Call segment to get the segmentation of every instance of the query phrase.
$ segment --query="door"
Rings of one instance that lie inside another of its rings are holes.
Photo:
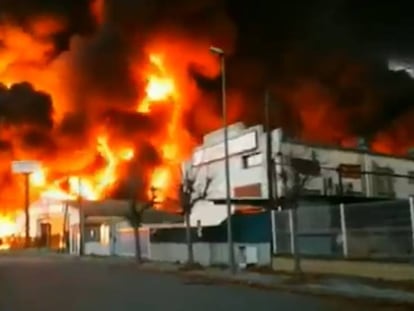
[[[51,237],[51,224],[46,222],[47,223],[41,223],[40,226],[40,247],[50,247]]]
[[[116,229],[116,225],[112,223],[110,226],[110,255],[113,256],[116,254],[116,246],[117,240]]]

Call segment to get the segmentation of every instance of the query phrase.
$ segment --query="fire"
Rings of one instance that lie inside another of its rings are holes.
[[[46,183],[46,176],[45,169],[41,168],[31,174],[30,177],[30,184],[36,187],[41,187],[45,185]]]
[[[16,227],[15,222],[11,219],[13,218],[4,215],[0,215],[0,238],[8,237],[16,233]]]
[[[189,155],[198,138],[184,126],[197,103],[197,111],[207,111],[203,104],[206,98],[189,72],[195,71],[202,76],[213,78],[219,74],[219,60],[209,52],[210,41],[198,40],[178,34],[156,33],[138,44],[138,52],[125,55],[125,72],[134,90],[128,95],[123,94],[111,97],[117,90],[115,84],[124,77],[99,72],[109,62],[103,61],[86,73],[99,74],[91,79],[82,70],[94,62],[96,58],[85,59],[100,36],[75,36],[70,40],[68,50],[62,53],[55,45],[55,34],[66,28],[65,21],[55,16],[36,16],[24,28],[14,21],[0,22],[0,83],[4,85],[25,104],[33,93],[39,97],[33,104],[50,99],[52,109],[47,119],[51,124],[46,125],[36,119],[37,114],[46,113],[41,109],[28,112],[15,124],[16,115],[6,116],[0,115],[0,173],[10,174],[9,162],[18,159],[38,160],[42,167],[30,176],[30,193],[33,200],[42,197],[63,200],[74,200],[80,196],[91,201],[109,197],[121,187],[135,162],[142,162],[142,172],[131,172],[144,178],[145,189],[149,199],[155,189],[158,200],[165,200],[168,196],[176,195],[177,168]],[[98,33],[106,18],[105,0],[92,0],[89,5]],[[16,196],[14,191],[4,191],[8,207],[21,206],[20,196]],[[10,189],[23,191],[23,181],[15,175]],[[32,87],[22,95],[15,88],[15,84],[26,82]],[[149,145],[156,154],[156,160],[146,160],[144,147]],[[100,78],[110,81],[101,88],[94,88]],[[10,142],[9,150],[3,152],[3,141]],[[211,120],[215,117],[210,112],[205,114],[206,120]],[[13,110],[19,105],[13,102]]]
[[[170,112],[165,131],[152,138],[153,144],[157,145],[162,164],[154,168],[149,175],[148,196],[152,195],[150,189],[157,189],[157,200],[164,200],[173,187],[173,170],[187,156],[189,148],[192,144],[189,133],[183,129],[181,117],[184,112],[184,107],[180,100],[178,87],[174,79],[173,71],[169,69],[165,60],[161,53],[149,53],[148,58],[148,71],[137,73],[146,79],[145,97],[141,99],[136,109],[137,113],[152,115],[157,105],[165,106]],[[97,200],[105,197],[111,188],[115,186],[118,180],[119,169],[122,164],[132,160],[135,155],[132,141],[129,146],[118,147],[112,144],[109,136],[103,130],[101,135],[96,136],[96,151],[105,162],[105,166],[91,174],[71,175],[51,182],[50,169],[43,167],[31,175],[31,185],[44,197],[65,200],[76,199],[79,195],[90,200]],[[65,182],[66,178],[67,189],[62,188],[61,184]]]
[[[149,61],[152,68],[152,72],[148,75],[147,80],[147,84],[145,90],[146,97],[142,101],[138,106],[137,111],[143,113],[149,113],[153,103],[158,103],[163,101],[174,100],[175,93],[176,91],[174,81],[168,74],[164,65],[163,59],[160,55],[154,54],[149,54]]]

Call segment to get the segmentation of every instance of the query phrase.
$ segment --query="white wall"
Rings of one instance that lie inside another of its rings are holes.
[[[194,260],[204,266],[219,265],[228,265],[228,245],[225,243],[194,243]],[[185,243],[151,243],[151,260],[157,261],[185,263],[187,260],[187,248]],[[271,261],[270,250],[270,243],[245,244],[235,243],[235,248],[236,262],[239,263],[241,259],[239,255],[239,246],[248,246],[256,248],[258,261],[257,265],[262,266],[269,265]]]
[[[114,251],[115,255],[119,256],[132,257],[136,255],[135,249],[136,245],[134,236],[133,229],[127,221],[123,221],[115,224],[113,233],[115,238],[112,240],[114,244]],[[142,258],[150,258],[149,233],[149,228],[142,227],[144,228],[140,228],[140,242],[141,254]]]
[[[236,154],[231,154],[230,159],[230,178],[231,188],[249,185],[258,183],[262,183],[262,193],[266,193],[266,186],[263,182],[266,178],[266,171],[265,166],[259,165],[248,168],[243,168],[243,156],[264,152],[264,138],[262,134],[263,130],[261,126],[257,126],[251,128],[245,129],[238,127],[229,135],[230,139],[230,152],[240,150],[247,149]],[[223,159],[224,153],[222,139],[222,132],[218,131],[209,135],[205,140],[205,144],[197,148],[194,153],[191,163],[195,163],[206,162],[191,170],[196,176],[196,188],[202,190],[208,176],[213,179],[209,189],[208,194],[208,198],[218,198],[222,199],[226,197],[225,176],[225,163]],[[225,219],[227,214],[225,205],[216,205],[207,201],[200,201],[194,206],[190,221],[192,226],[196,226],[199,219],[202,226],[208,226],[217,225]],[[251,136],[257,133],[257,142],[256,147],[253,147]],[[233,142],[237,142],[241,144],[236,146]],[[209,159],[217,159],[210,162]],[[246,140],[242,139],[247,136]]]
[[[310,147],[306,145],[287,142],[281,144],[281,151],[283,155],[282,163],[286,163],[289,157],[295,157],[305,159],[312,159],[312,154],[314,154],[322,167],[333,168],[333,169],[337,167],[341,164],[361,164],[364,168],[364,159],[363,155],[352,151],[348,151],[333,149],[326,149],[314,147]],[[339,185],[338,175],[336,171],[326,170],[321,170],[321,177],[312,177],[307,183],[306,188],[310,190],[319,190],[321,195],[323,193],[323,178],[331,178],[334,185]],[[352,183],[354,191],[363,191],[365,180],[363,179],[359,180],[343,178],[343,184]],[[334,195],[338,193],[330,193]]]
[[[414,160],[386,156],[368,153],[362,153],[351,150],[344,150],[332,149],[314,146],[309,146],[297,143],[287,142],[283,142],[281,149],[282,153],[287,157],[291,156],[298,157],[305,159],[312,159],[312,152],[319,161],[322,167],[335,168],[342,164],[354,164],[361,165],[362,170],[370,172],[374,171],[374,164],[383,167],[388,167],[392,169],[394,174],[403,175],[408,175],[409,171],[414,171]],[[343,178],[343,185],[345,189],[348,184],[352,184],[353,190],[363,193],[366,196],[373,197],[380,196],[377,190],[376,183],[381,176],[371,175],[362,175],[361,179],[351,179]],[[395,192],[396,198],[406,198],[410,195],[414,194],[414,184],[410,184],[407,178],[398,178],[394,177],[392,182]],[[333,184],[338,184],[338,174],[334,171],[322,170],[321,177],[312,178],[308,183],[306,189],[320,190],[323,194],[323,178],[332,178]]]
[[[64,204],[62,201],[50,200],[38,200],[30,205],[29,209],[30,231],[30,237],[40,237],[40,222],[42,219],[53,218],[57,218],[61,217],[63,220],[64,210]],[[79,223],[79,213],[77,209],[69,206],[68,211],[68,223],[70,226]],[[16,218],[17,230],[20,234],[24,235],[25,229],[25,214],[23,210],[17,214]]]
[[[109,244],[105,245],[99,242],[85,242],[85,253],[86,255],[90,255],[109,256],[110,254],[110,246]]]

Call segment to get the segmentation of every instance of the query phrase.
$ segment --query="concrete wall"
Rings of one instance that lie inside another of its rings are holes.
[[[103,245],[102,243],[98,242],[86,242],[85,245],[85,254],[88,255],[108,256],[110,255],[110,245]]]
[[[228,262],[228,248],[226,243],[193,243],[194,251],[195,261],[205,266],[218,265],[226,265]],[[174,262],[183,263],[187,261],[187,248],[185,243],[151,243],[151,260],[157,261]],[[236,260],[238,263],[242,260],[239,254],[239,247],[240,245],[255,247],[257,251],[258,266],[263,266],[270,265],[271,261],[270,250],[270,243],[250,244],[239,244],[235,243],[235,250]]]
[[[342,275],[386,280],[397,281],[412,281],[414,278],[414,266],[411,264],[387,263],[363,261],[330,260],[315,259],[302,259],[301,264],[302,268],[305,273],[311,273],[337,275]],[[272,261],[272,266],[275,271],[284,272],[293,272],[294,262],[292,258],[282,257],[274,257]]]
[[[40,222],[47,222],[51,224],[52,234],[61,234],[63,229],[63,220],[65,208],[64,202],[57,200],[47,200],[43,199],[32,203],[29,209],[30,225],[30,237],[40,237]],[[68,226],[79,223],[79,213],[77,209],[69,206],[68,209]],[[25,215],[23,210],[16,216],[17,232],[25,233]]]
[[[281,146],[281,151],[284,156],[292,156],[307,159],[314,157],[320,162],[323,167],[332,168],[336,168],[341,164],[360,165],[363,171],[369,171],[367,172],[377,171],[378,167],[385,168],[390,168],[394,174],[401,175],[407,175],[414,170],[414,160],[392,157],[381,155],[368,153],[358,152],[354,150],[329,148],[318,146],[312,146],[291,142],[283,142]],[[354,192],[359,192],[366,196],[378,197],[385,196],[380,190],[379,185],[381,179],[387,178],[386,176],[370,175],[364,175],[359,179],[342,178],[343,186],[345,191],[350,184]],[[414,185],[409,183],[408,178],[396,178],[390,177],[392,180],[391,184],[396,198],[406,198],[414,193]],[[338,175],[336,171],[322,170],[320,177],[312,178],[308,183],[306,188],[310,190],[319,190],[323,195],[323,187],[324,179],[331,178],[334,185],[338,185]]]

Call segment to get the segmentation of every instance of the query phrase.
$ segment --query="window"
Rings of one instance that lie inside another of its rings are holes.
[[[377,165],[374,165],[374,173],[373,180],[374,186],[376,190],[376,194],[382,196],[393,196],[394,194],[393,176],[394,172],[391,168],[385,167],[381,167]]]
[[[414,171],[409,171],[408,174],[408,183],[410,184],[414,184]]]
[[[242,157],[242,167],[245,169],[252,167],[261,165],[263,162],[263,155],[262,153],[258,153],[256,154],[246,155]]]
[[[85,228],[85,242],[99,242],[100,240],[100,230],[99,225],[86,225]]]

